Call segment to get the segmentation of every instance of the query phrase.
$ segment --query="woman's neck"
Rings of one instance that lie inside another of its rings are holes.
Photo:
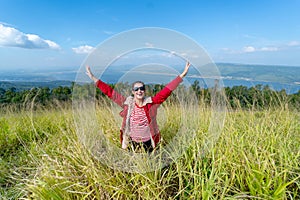
[[[143,104],[143,99],[136,99],[135,97],[135,103],[139,106],[141,107]]]

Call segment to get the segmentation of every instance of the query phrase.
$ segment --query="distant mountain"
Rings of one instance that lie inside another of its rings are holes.
[[[240,64],[220,63],[215,64],[217,65],[221,73],[221,76],[230,77],[233,79],[238,79],[242,78],[254,81],[274,82],[292,84],[296,84],[300,82],[300,67],[290,66],[282,66],[260,65],[250,65]]]
[[[268,85],[273,86],[275,90],[286,89],[291,92],[297,92],[300,88],[300,67],[286,66],[251,65],[243,64],[221,63],[216,63],[220,72],[220,74],[225,86],[231,87],[235,85],[239,85],[252,86],[258,84]],[[33,87],[46,87],[53,88],[59,86],[71,86],[71,83],[75,81],[79,67],[69,67],[67,68],[35,69],[21,70],[12,70],[0,71],[0,88],[8,89],[9,88],[14,87],[18,90],[29,89]],[[171,66],[175,69],[170,74],[170,68],[164,71],[161,67],[155,68],[142,68],[137,70],[137,74],[133,74],[133,78],[138,77],[146,82],[152,82],[146,79],[154,80],[157,77],[161,83],[163,79],[159,79],[166,76],[173,77],[176,71],[181,71],[184,66]],[[112,83],[118,82],[124,74],[130,75],[131,71],[134,66],[128,65],[122,66],[111,66],[102,74],[102,78],[105,82]],[[190,76],[190,81],[201,77],[195,68],[191,68],[187,77],[188,79]],[[97,68],[93,70],[96,72]]]
[[[0,88],[2,88],[6,90],[10,88],[16,88],[17,91],[30,89],[34,87],[49,87],[50,89],[55,88],[59,86],[66,86],[70,87],[72,84],[72,82],[70,81],[47,81],[43,82],[31,81],[9,81],[0,81]]]

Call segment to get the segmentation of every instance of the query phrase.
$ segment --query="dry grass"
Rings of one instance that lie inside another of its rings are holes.
[[[266,109],[262,111],[253,111],[235,110],[227,113],[225,125],[221,135],[210,151],[205,151],[204,145],[209,137],[206,133],[209,129],[210,108],[197,107],[197,116],[192,115],[187,120],[193,128],[184,129],[195,136],[182,154],[165,167],[143,173],[128,173],[109,167],[91,154],[92,148],[82,143],[84,134],[77,135],[77,131],[83,131],[90,133],[101,130],[112,144],[118,145],[118,134],[119,122],[114,111],[101,106],[91,115],[95,122],[81,130],[83,124],[79,125],[74,120],[72,110],[61,107],[57,109],[39,109],[33,112],[24,111],[19,114],[9,111],[0,116],[0,146],[1,150],[0,169],[0,194],[2,199],[15,199],[19,198],[32,199],[300,199],[300,134],[299,113],[285,108],[277,109]],[[164,117],[159,119],[165,145],[174,138],[173,134],[182,128],[178,126],[182,121],[183,111],[174,106],[167,105],[162,108]],[[95,136],[90,142],[96,141],[99,136]],[[158,161],[157,166],[164,166]]]

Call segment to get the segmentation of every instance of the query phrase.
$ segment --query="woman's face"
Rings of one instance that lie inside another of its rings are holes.
[[[141,83],[137,83],[135,84],[134,85],[134,86],[132,90],[132,93],[136,99],[141,100],[144,98],[145,94],[145,86]]]

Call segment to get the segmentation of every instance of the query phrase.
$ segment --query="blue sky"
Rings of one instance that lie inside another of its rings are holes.
[[[159,27],[171,29],[182,33],[193,39],[203,47],[215,62],[275,65],[287,65],[300,66],[300,16],[299,12],[300,0],[253,0],[249,1],[235,0],[225,0],[221,1],[203,0],[186,1],[182,0],[134,0],[114,0],[110,1],[96,0],[83,1],[75,0],[71,1],[57,0],[0,0],[0,69],[43,68],[80,66],[90,51],[103,41],[118,33],[132,29],[146,27]]]

